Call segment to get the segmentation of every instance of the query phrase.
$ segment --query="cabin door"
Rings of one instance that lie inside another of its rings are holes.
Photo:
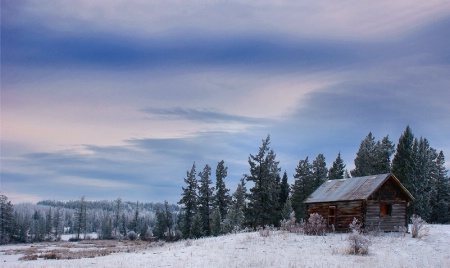
[[[328,226],[334,225],[335,227],[336,223],[336,206],[329,206],[328,213]]]

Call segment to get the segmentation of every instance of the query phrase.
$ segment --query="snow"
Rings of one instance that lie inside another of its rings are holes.
[[[371,242],[368,256],[350,255],[345,253],[348,242],[348,234],[328,234],[324,236],[309,236],[287,233],[281,231],[271,232],[268,237],[261,237],[258,232],[250,233],[231,234],[226,236],[207,238],[195,240],[186,240],[173,243],[152,243],[151,247],[134,251],[130,253],[123,252],[101,257],[72,260],[47,260],[39,259],[35,261],[19,261],[8,255],[4,255],[6,250],[14,249],[12,245],[0,246],[0,260],[3,267],[443,267],[450,267],[450,225],[427,225],[427,233],[421,238],[411,238],[410,234],[403,235],[398,233],[385,233],[375,236],[368,236]],[[23,247],[23,244],[15,247]]]

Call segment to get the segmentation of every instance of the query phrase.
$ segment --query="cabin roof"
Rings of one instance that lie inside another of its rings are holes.
[[[375,192],[391,177],[412,201],[415,199],[393,174],[387,173],[389,174],[383,174],[352,178],[331,180],[325,182],[304,201],[304,203],[332,202],[339,201],[364,200],[368,199],[371,194]]]

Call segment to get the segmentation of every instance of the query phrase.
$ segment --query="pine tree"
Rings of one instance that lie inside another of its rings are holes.
[[[78,207],[76,212],[75,213],[75,221],[76,239],[79,240],[80,238],[80,234],[85,233],[86,231],[87,224],[86,211],[86,201],[84,195],[79,202],[79,207]]]
[[[293,210],[295,211],[296,217],[297,220],[304,219],[308,217],[306,207],[303,203],[306,199],[315,189],[315,183],[312,170],[312,166],[309,162],[308,156],[304,160],[300,160],[298,165],[296,169],[296,173],[294,175],[295,181],[292,187],[292,192],[293,190],[291,201]]]
[[[227,170],[228,168],[224,166],[224,162],[223,160],[218,163],[216,170],[216,192],[214,198],[214,206],[218,208],[220,212],[221,218],[224,219],[227,217],[227,213],[229,205],[231,201],[231,197],[229,193],[229,189],[226,188],[225,182],[224,180],[227,176]]]
[[[288,182],[288,177],[286,172],[285,170],[280,184],[279,201],[279,205],[280,203],[283,207],[285,203],[286,203],[289,198],[290,188],[290,186]]]
[[[250,154],[248,161],[250,166],[250,174],[246,176],[247,181],[253,182],[254,186],[250,189],[250,193],[248,196],[249,201],[247,211],[247,218],[250,220],[253,227],[277,224],[276,220],[278,216],[276,213],[278,206],[278,194],[276,180],[280,170],[278,167],[279,162],[275,161],[276,155],[269,147],[270,141],[270,135],[268,135],[266,139],[262,141],[262,145],[259,149],[258,154],[254,155]]]
[[[11,239],[13,233],[14,213],[13,206],[6,196],[4,195],[0,195],[0,244],[4,244],[8,243]]]
[[[313,162],[312,165],[312,169],[314,184],[313,186],[314,190],[318,188],[320,186],[327,180],[328,174],[328,170],[326,166],[326,163],[325,158],[323,154],[319,154]]]
[[[122,210],[122,202],[121,198],[119,198],[115,200],[114,217],[113,227],[114,229],[114,236],[117,237],[117,233],[119,230],[120,219],[120,215]]]
[[[139,226],[139,203],[137,200],[136,205],[136,207],[133,219],[131,222],[130,227],[131,230],[138,234]]]
[[[221,232],[221,224],[222,220],[219,208],[218,207],[213,211],[212,215],[211,228],[211,235],[216,236],[218,236]]]
[[[335,161],[333,163],[331,168],[330,166],[328,177],[330,179],[344,179],[345,169],[346,165],[345,165],[341,156],[340,151],[337,156]]]
[[[283,207],[282,212],[282,218],[283,220],[287,220],[289,219],[291,214],[293,210],[292,205],[290,199],[287,199]]]
[[[198,199],[197,192],[198,186],[196,178],[196,167],[194,162],[192,167],[190,171],[187,171],[187,175],[184,180],[187,185],[186,188],[183,187],[182,199],[177,203],[182,205],[182,210],[183,218],[179,220],[181,220],[182,229],[181,230],[183,237],[188,238],[192,237],[191,231],[194,217],[197,212],[197,197]]]
[[[350,172],[353,177],[358,177],[376,174],[374,172],[373,165],[375,157],[375,139],[370,131],[369,133],[361,143],[357,155],[354,161],[355,165],[355,169],[350,171]]]
[[[228,212],[228,216],[227,221],[228,219],[229,224],[233,230],[241,228],[244,222],[245,218],[246,200],[245,202],[246,196],[246,192],[247,192],[245,184],[245,180],[246,179],[242,178],[239,183],[237,187],[235,192],[232,195],[232,200],[231,205]]]
[[[210,177],[211,173],[211,169],[209,165],[205,165],[203,171],[199,173],[200,180],[199,183],[200,183],[198,193],[198,210],[201,218],[202,232],[205,236],[211,236],[211,212],[213,201],[213,195],[214,187],[209,187],[212,183]]]
[[[389,140],[389,136],[388,135],[384,137],[383,136],[382,142],[378,141],[375,147],[375,155],[373,165],[374,165],[373,169],[373,173],[376,174],[382,174],[389,173],[391,168],[391,160],[390,158],[394,152],[394,144]]]
[[[199,212],[197,212],[194,216],[192,222],[192,224],[190,232],[191,236],[188,238],[199,238],[204,236],[202,225],[202,218]]]
[[[400,137],[396,148],[396,152],[393,159],[391,171],[410,192],[413,191],[411,179],[413,174],[413,170],[414,164],[412,157],[413,157],[413,152],[414,136],[409,126],[407,126],[404,132]]]
[[[450,220],[449,210],[450,198],[450,184],[449,177],[447,177],[447,171],[445,167],[445,158],[443,152],[444,151],[440,151],[436,159],[436,168],[434,173],[431,178],[432,189],[431,193],[431,197],[430,204],[431,202],[432,211],[430,221],[440,223],[448,223]]]

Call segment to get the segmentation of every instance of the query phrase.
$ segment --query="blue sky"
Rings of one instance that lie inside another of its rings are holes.
[[[297,162],[308,156],[313,159],[322,152],[330,166],[340,151],[349,170],[354,167],[353,161],[361,140],[371,131],[378,140],[387,134],[395,143],[408,124],[416,136],[426,137],[434,148],[450,154],[450,3],[446,1],[318,1],[132,1],[23,1],[1,0],[1,192],[15,202],[33,202],[44,199],[73,200],[85,196],[90,200],[122,198],[126,200],[178,202],[184,178],[195,160],[198,172],[208,163],[214,171],[218,161],[224,160],[228,170],[227,185],[233,192],[238,181],[249,169],[248,156],[257,152],[262,140],[269,134],[282,170],[286,170],[292,183]]]

